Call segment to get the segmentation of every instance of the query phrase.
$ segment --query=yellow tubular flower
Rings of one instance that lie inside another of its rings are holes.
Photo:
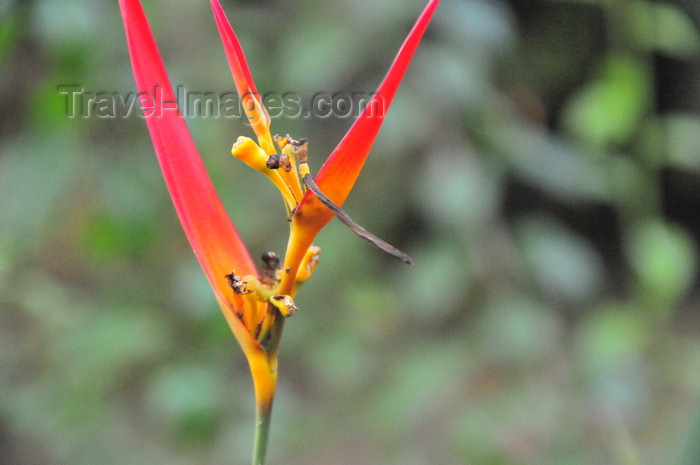
[[[301,196],[300,192],[296,198],[286,181],[282,178],[280,170],[276,169],[270,169],[267,164],[268,160],[268,154],[251,139],[241,135],[233,145],[231,151],[232,155],[245,163],[252,168],[262,173],[268,177],[278,189],[282,195],[289,213],[295,209]]]

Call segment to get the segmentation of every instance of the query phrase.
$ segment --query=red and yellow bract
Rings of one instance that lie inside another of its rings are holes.
[[[304,187],[295,168],[292,175],[257,167],[269,176],[282,192],[290,218],[290,237],[279,278],[272,283],[260,284],[263,279],[216,193],[183,118],[175,104],[176,99],[155,41],[139,0],[119,0],[129,50],[138,92],[156,97],[155,108],[162,110],[146,115],[145,119],[167,187],[186,235],[223,311],[227,321],[246,356],[253,376],[258,411],[269,412],[276,388],[278,347],[286,312],[276,303],[284,301],[288,305],[299,286],[312,273],[319,251],[311,245],[317,234],[332,218],[333,213],[320,202],[314,193]],[[335,204],[342,205],[350,192],[363,166],[383,121],[385,111],[375,111],[378,104],[387,110],[440,0],[430,0],[406,39],[376,94],[323,165],[314,182]],[[240,158],[274,155],[286,143],[270,133],[270,118],[261,100],[239,42],[218,0],[210,1],[236,87],[258,142],[243,137],[234,145],[233,153]],[[232,270],[244,283],[251,286],[251,293],[234,291]]]

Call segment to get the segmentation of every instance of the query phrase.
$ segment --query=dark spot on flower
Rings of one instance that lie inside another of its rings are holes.
[[[262,271],[263,278],[265,278],[272,281],[276,281],[277,270],[280,264],[280,257],[274,252],[265,252],[262,256],[262,260],[263,264]]]
[[[280,156],[276,154],[274,154],[268,156],[266,163],[267,168],[272,169],[278,169],[280,166]]]
[[[240,279],[240,277],[236,276],[234,270],[230,273],[225,275],[228,281],[228,285],[232,288],[235,294],[239,294],[244,295],[253,292],[246,289],[247,282]]]

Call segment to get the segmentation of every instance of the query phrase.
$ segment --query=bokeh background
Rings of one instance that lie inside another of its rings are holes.
[[[315,276],[298,294],[299,311],[285,327],[268,463],[273,464],[492,465],[695,465],[700,463],[700,115],[700,6],[696,0],[443,0],[391,109],[361,178],[344,207],[360,224],[412,255],[417,266],[410,268],[376,250],[334,220],[317,239],[324,252]],[[117,2],[76,0],[0,0],[0,465],[246,464],[251,454],[254,418],[252,385],[245,361],[219,310],[174,214],[142,118],[69,118],[58,85],[75,84],[88,91],[129,93],[135,90]],[[295,92],[308,100],[318,92],[374,91],[424,3],[420,0],[268,1],[222,2],[243,44],[260,92]],[[233,139],[253,132],[239,119],[191,118],[188,123],[225,204],[254,256],[286,246],[287,224],[279,195],[269,182],[228,155]],[[143,1],[174,84],[218,93],[234,90],[207,0]],[[350,119],[277,118],[272,131],[310,139],[311,169],[317,169],[350,125]]]

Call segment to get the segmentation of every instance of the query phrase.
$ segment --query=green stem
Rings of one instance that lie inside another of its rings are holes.
[[[256,405],[256,422],[254,446],[252,465],[264,465],[269,434],[271,415],[271,405]]]
[[[255,388],[256,420],[253,459],[252,465],[264,465],[267,449],[271,419],[271,413],[277,377],[277,353],[285,320],[277,309],[268,304],[268,311],[275,311],[275,319],[270,329],[269,336],[261,347],[265,354],[265,370],[253,370],[254,366],[259,366],[259,363],[251,363],[251,366]]]

